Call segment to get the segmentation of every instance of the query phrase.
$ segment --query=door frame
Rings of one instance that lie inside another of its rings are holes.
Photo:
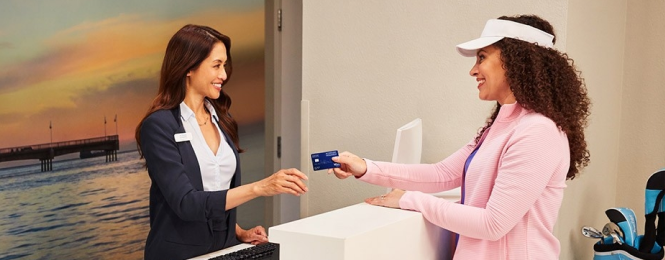
[[[301,110],[300,105],[302,98],[302,0],[265,0],[265,75],[266,79],[265,90],[265,142],[266,146],[265,163],[265,177],[269,176],[280,169],[295,168],[301,168]],[[265,222],[269,227],[300,219],[300,197],[284,194],[266,198]]]

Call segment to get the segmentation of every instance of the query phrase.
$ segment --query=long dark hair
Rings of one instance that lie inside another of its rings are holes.
[[[221,42],[226,46],[227,64],[226,68],[227,78],[222,84],[226,85],[232,76],[232,60],[230,51],[231,45],[230,38],[209,27],[189,24],[183,27],[173,35],[167,46],[161,69],[158,93],[147,112],[135,130],[135,136],[139,153],[143,159],[141,148],[140,130],[144,121],[149,115],[158,110],[175,108],[184,100],[186,91],[186,76],[188,72],[195,69],[209,56],[214,44]],[[222,88],[219,99],[206,99],[211,103],[219,117],[219,124],[229,136],[238,151],[242,152],[239,146],[238,125],[228,112],[231,105],[231,99]]]
[[[566,179],[574,179],[581,169],[588,165],[590,156],[585,139],[584,129],[587,125],[587,119],[590,112],[590,101],[588,97],[585,83],[579,71],[575,68],[573,60],[566,55],[552,48],[546,48],[524,41],[508,38],[504,38],[493,45],[500,49],[502,62],[510,88],[519,104],[525,108],[544,115],[552,120],[567,135],[570,151],[570,164]],[[554,30],[551,24],[545,20],[535,15],[524,15],[512,17],[502,16],[497,19],[508,20],[528,25],[554,35]],[[481,129],[476,139],[477,143],[482,134],[492,125],[498,114],[501,105],[497,103],[485,126]]]

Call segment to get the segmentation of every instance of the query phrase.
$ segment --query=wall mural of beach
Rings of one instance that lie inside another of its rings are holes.
[[[136,149],[134,130],[156,94],[160,67],[166,45],[171,36],[184,25],[190,23],[210,26],[231,37],[234,66],[233,78],[224,89],[233,99],[231,112],[239,123],[241,146],[248,151],[240,156],[244,183],[256,181],[264,175],[264,0],[212,0],[190,1],[156,0],[137,1],[67,0],[40,0],[0,2],[0,159],[0,180],[0,260],[17,259],[142,259],[145,240],[149,229],[148,202],[149,178]],[[43,147],[71,144],[76,140],[103,140],[117,136],[117,149],[110,158],[101,151],[89,150],[56,154],[46,169],[39,159],[20,159],[17,155],[34,153]],[[239,207],[239,225],[246,227],[264,224],[264,200],[257,199]]]

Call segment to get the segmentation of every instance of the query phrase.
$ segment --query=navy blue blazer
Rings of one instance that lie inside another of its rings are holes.
[[[181,118],[179,106],[170,110],[160,110],[153,113],[144,120],[140,129],[141,151],[145,158],[151,182],[149,210],[150,216],[150,231],[147,238],[144,256],[146,260],[153,259],[186,259],[238,244],[235,231],[236,219],[236,208],[225,211],[227,190],[208,192],[204,191],[199,165],[193,147],[189,141],[176,142],[174,135],[180,133],[185,133]],[[235,153],[237,166],[231,184],[231,189],[240,185],[240,165],[238,151],[226,133],[221,129],[227,142]],[[226,242],[222,248],[211,248],[213,241],[213,229],[217,232],[226,232]]]

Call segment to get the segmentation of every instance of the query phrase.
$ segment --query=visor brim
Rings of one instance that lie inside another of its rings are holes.
[[[472,57],[476,56],[478,50],[488,46],[495,43],[504,38],[500,36],[494,36],[492,37],[482,37],[469,41],[459,44],[456,47],[457,51],[463,56],[468,57]]]

